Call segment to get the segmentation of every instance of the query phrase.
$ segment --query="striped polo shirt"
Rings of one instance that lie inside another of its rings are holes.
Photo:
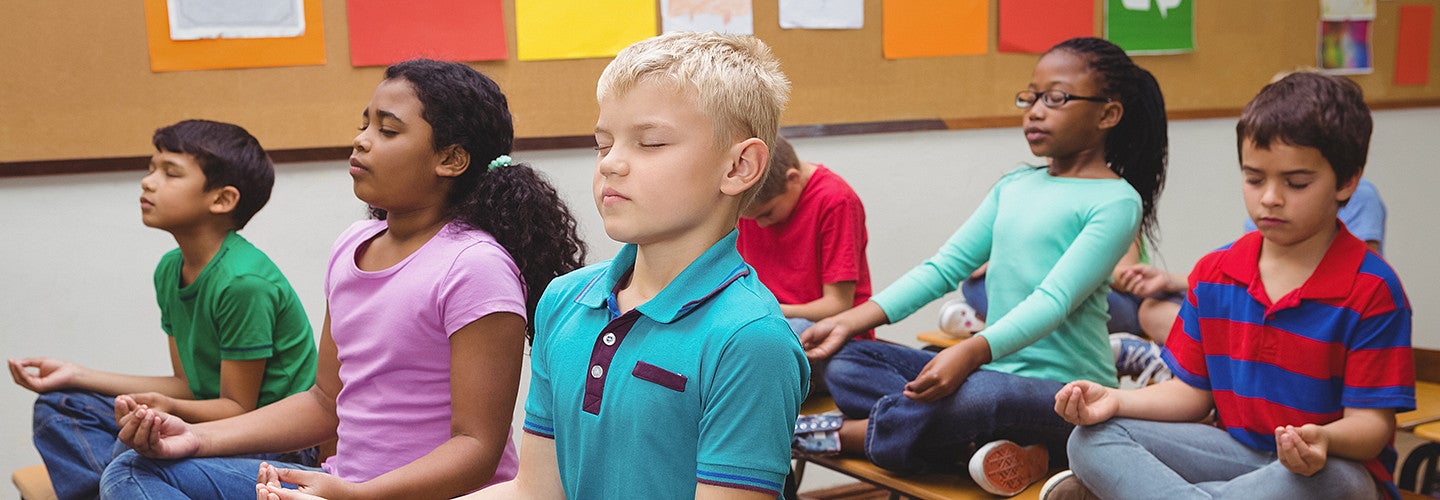
[[[790,443],[799,406],[807,391],[809,367],[798,340],[779,311],[778,303],[736,251],[736,232],[732,231],[695,260],[658,294],[631,311],[620,311],[614,294],[634,265],[637,247],[627,244],[612,261],[592,265],[556,279],[547,289],[537,308],[530,388],[525,405],[525,432],[554,440],[560,477],[567,498],[691,498],[698,483],[749,490],[779,496],[790,464]]]
[[[1263,237],[1259,232],[1249,232],[1236,242],[1202,257],[1190,275],[1190,291],[1166,345],[1164,356],[1175,375],[1189,385],[1213,392],[1218,421],[1232,437],[1254,449],[1275,452],[1274,428],[1285,425],[1326,424],[1342,418],[1345,407],[1408,410],[1415,408],[1413,356],[1411,350],[1411,308],[1397,276],[1387,263],[1341,226],[1316,270],[1303,285],[1273,303],[1267,296],[1257,266]],[[1392,441],[1377,458],[1364,462],[1371,475],[1397,497],[1392,477],[1397,456]]]

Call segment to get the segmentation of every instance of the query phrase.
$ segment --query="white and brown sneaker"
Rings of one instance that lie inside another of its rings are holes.
[[[1009,497],[1022,492],[1032,484],[1044,478],[1048,470],[1048,451],[1041,445],[1022,446],[1007,440],[997,440],[984,445],[971,457],[968,468],[971,478],[981,487],[992,494]]]

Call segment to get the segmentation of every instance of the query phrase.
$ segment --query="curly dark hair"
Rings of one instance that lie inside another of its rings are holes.
[[[390,66],[385,72],[385,80],[401,79],[409,83],[423,107],[422,117],[433,128],[433,147],[436,152],[457,145],[471,157],[471,166],[455,179],[446,198],[448,213],[454,220],[489,233],[506,249],[519,268],[526,288],[527,338],[532,339],[536,303],[553,278],[584,266],[586,246],[578,235],[576,220],[558,192],[540,173],[523,163],[487,169],[492,160],[511,152],[514,134],[507,99],[494,81],[465,64],[424,59],[414,59]],[[386,217],[385,210],[371,207],[371,215],[379,220]]]
[[[1099,38],[1084,37],[1069,39],[1054,46],[1047,52],[1066,51],[1081,57],[1099,75],[1103,95],[1117,99],[1125,109],[1121,120],[1107,135],[1105,144],[1107,161],[1111,169],[1127,181],[1142,197],[1141,233],[1153,243],[1158,235],[1156,215],[1158,200],[1164,187],[1168,154],[1168,132],[1164,99],[1157,81],[1151,73],[1135,64],[1121,48],[1110,42]]]

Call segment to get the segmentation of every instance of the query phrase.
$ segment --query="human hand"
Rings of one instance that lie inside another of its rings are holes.
[[[1141,297],[1152,297],[1167,291],[1170,281],[1168,273],[1154,266],[1146,264],[1134,264],[1124,268],[1120,273],[1117,285],[1120,290]]]
[[[848,339],[854,336],[854,332],[847,326],[832,317],[823,319],[807,328],[800,335],[800,341],[807,357],[812,360],[828,359],[839,351]]]
[[[1291,472],[1305,476],[1311,476],[1323,469],[1327,461],[1329,438],[1324,428],[1315,424],[1306,424],[1300,427],[1289,426],[1277,427],[1275,431],[1278,459]]]
[[[174,459],[190,457],[199,451],[199,439],[191,430],[189,425],[179,418],[168,414],[156,411],[144,405],[139,405],[130,412],[119,419],[116,423],[121,427],[116,438],[143,456],[162,459]],[[121,404],[117,396],[117,407]]]
[[[971,373],[981,365],[988,361],[975,353],[976,346],[982,347],[988,355],[988,343],[983,341],[983,337],[972,337],[940,352],[925,365],[915,379],[905,385],[903,394],[916,401],[928,403],[950,395],[959,389]]]
[[[354,485],[327,473],[294,469],[278,468],[262,461],[258,472],[256,488],[257,500],[294,500],[349,497],[349,491]],[[286,489],[281,486],[281,482],[297,485],[297,490]]]
[[[73,363],[53,358],[40,357],[34,358],[8,359],[8,364],[12,378],[16,384],[39,394],[72,387],[81,367]]]
[[[1065,385],[1055,396],[1055,412],[1066,421],[1076,425],[1091,425],[1109,420],[1117,414],[1119,405],[1113,390],[1088,380],[1079,380]]]
[[[163,394],[156,392],[145,392],[143,393],[133,393],[128,395],[136,405],[143,405],[160,412],[169,413],[174,412],[175,400]]]

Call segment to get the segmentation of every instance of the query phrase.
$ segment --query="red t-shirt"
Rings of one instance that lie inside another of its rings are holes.
[[[757,275],[782,304],[804,304],[822,297],[824,284],[851,281],[856,282],[854,304],[859,305],[868,300],[872,292],[866,252],[867,238],[864,209],[858,196],[843,179],[819,164],[805,186],[788,219],[765,228],[759,227],[754,220],[742,218],[739,222],[738,250],[747,263],[756,269]],[[855,338],[874,339],[873,331],[867,331]]]

